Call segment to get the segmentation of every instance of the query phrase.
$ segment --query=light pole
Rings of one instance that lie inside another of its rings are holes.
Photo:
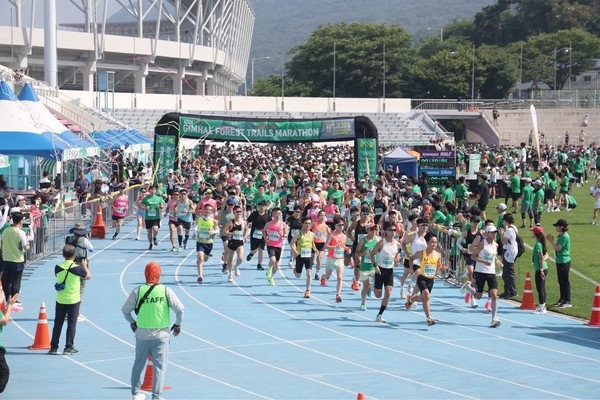
[[[272,57],[268,56],[263,57],[251,58],[251,88],[253,91],[254,83],[254,76],[255,78],[254,71],[255,61],[260,60],[269,59]]]
[[[433,27],[428,27],[427,29],[428,31],[433,30],[439,30],[440,32],[440,42],[443,42],[443,28]]]
[[[571,47],[563,47],[559,49],[554,48],[553,54],[554,58],[554,90],[556,94],[558,89],[557,84],[557,56],[558,52],[564,51],[568,53],[572,52],[571,51]]]

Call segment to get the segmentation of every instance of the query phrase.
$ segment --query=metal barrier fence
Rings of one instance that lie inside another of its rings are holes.
[[[95,200],[79,203],[76,197],[71,201],[65,202],[61,199],[58,205],[53,208],[53,212],[43,215],[29,218],[28,224],[24,224],[24,229],[32,240],[30,242],[30,248],[26,255],[26,259],[28,264],[61,250],[65,244],[65,238],[70,235],[69,231],[77,223],[84,223],[90,232],[100,205],[104,224],[110,229],[112,218],[112,199],[118,192],[108,194],[105,201]],[[137,214],[136,200],[139,193],[140,186],[133,186],[126,189],[125,193],[128,197],[128,207],[125,219]]]

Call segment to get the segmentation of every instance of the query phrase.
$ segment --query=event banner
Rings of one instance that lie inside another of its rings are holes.
[[[225,120],[194,117],[181,115],[180,120],[180,136],[188,138],[204,138],[208,140],[263,142],[278,142],[321,141],[352,140],[355,136],[355,128],[354,119],[305,120],[283,121],[271,121]]]
[[[357,167],[358,171],[357,178],[362,179],[365,174],[369,174],[372,180],[377,171],[378,162],[377,149],[377,139],[370,139],[358,138],[356,142],[357,150]]]
[[[155,135],[155,166],[156,170],[155,175],[155,180],[153,183],[163,180],[167,174],[168,169],[174,168],[177,151],[177,141],[175,136],[165,135]]]
[[[431,186],[440,187],[447,181],[453,184],[455,183],[456,173],[456,155],[455,151],[437,150],[421,150],[420,155],[419,170],[421,174],[424,172],[428,174],[428,181]]]

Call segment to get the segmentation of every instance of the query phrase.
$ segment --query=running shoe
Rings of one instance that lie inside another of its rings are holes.
[[[320,281],[321,285],[322,286],[326,286],[326,280],[324,276],[322,276]]]
[[[363,302],[360,306],[360,311],[365,311],[367,310],[365,302],[364,304]]]
[[[404,287],[402,285],[401,289],[400,294],[401,299],[406,299],[406,295],[404,291]]]
[[[55,349],[51,348],[47,354],[52,355],[56,355],[60,354],[58,353],[58,349],[54,348]]]
[[[78,350],[73,347],[68,347],[63,350],[63,355],[73,355],[78,353]]]
[[[253,253],[249,253],[247,257],[246,256],[246,261],[248,261],[248,262],[252,259],[254,255]]]
[[[464,297],[464,299],[465,303],[469,303],[471,301],[471,297],[472,297],[471,293],[467,291],[467,292]]]
[[[375,322],[384,323],[386,323],[386,321],[382,316],[381,314],[378,314],[375,320]]]
[[[372,289],[370,284],[367,291],[367,297],[372,297]]]
[[[538,305],[534,311],[533,310],[532,314],[540,315],[548,313],[547,312],[546,306]]]
[[[186,250],[187,248],[187,242],[189,241],[185,240],[183,242],[183,249]]]
[[[490,327],[495,328],[501,325],[501,323],[499,319],[497,318],[493,318],[490,324]]]
[[[238,277],[240,276],[240,271],[239,267],[236,267],[235,272],[235,276],[239,276]]]
[[[156,247],[158,244],[158,242],[156,237],[154,237],[153,243]]]
[[[115,240],[117,236],[117,234],[115,234],[112,236],[112,240]]]
[[[485,305],[485,309],[489,312],[493,311],[492,310],[491,300],[488,300]]]
[[[467,294],[467,286],[469,282],[470,281],[466,281],[466,282],[462,284],[460,289],[461,293],[465,294],[466,292]]]
[[[554,304],[552,305],[555,307],[561,307],[564,302],[563,300],[560,300],[558,301]]]
[[[148,250],[152,250],[153,249],[153,245],[151,243],[148,248]]]
[[[273,276],[272,276],[267,280],[269,281],[269,285],[272,286],[276,285],[275,284],[275,281]]]
[[[77,318],[77,321],[84,321],[87,319],[81,314],[79,314]]]
[[[272,269],[273,268],[269,267],[266,272],[266,275],[268,279],[271,279],[272,275]]]
[[[133,395],[132,399],[135,400],[145,400],[146,398],[145,394],[140,392],[134,395]]]
[[[317,282],[319,279],[320,279],[318,273],[315,273],[314,278]]]
[[[258,264],[257,266],[257,270],[262,271],[264,271],[264,269],[261,264]]]
[[[182,247],[183,246],[179,246],[178,248],[178,252],[180,252],[184,250]]]
[[[427,321],[428,326],[431,326],[435,325],[436,321],[431,318],[428,318]]]
[[[22,312],[23,312],[23,308],[21,304],[17,303],[15,303],[11,308],[11,312],[15,313]]]
[[[173,246],[171,250],[173,252],[178,252],[178,250],[176,246]]]
[[[354,278],[351,286],[352,290],[357,291],[360,289],[360,285]]]
[[[141,241],[140,237],[136,237],[135,240],[139,241],[140,239]]]
[[[228,277],[228,282],[231,282],[229,283],[233,282],[233,279],[232,274],[229,274]]]
[[[335,301],[337,302],[335,303],[340,303],[342,302],[342,298],[340,294],[337,294],[336,297]]]
[[[471,305],[470,303],[471,308],[477,308],[478,306],[478,304],[476,300],[472,296],[471,301]]]
[[[311,297],[310,292],[309,290],[306,290],[304,294],[304,298],[309,298]]]
[[[223,274],[227,273],[227,267],[226,263],[223,263],[222,266],[222,272]]]
[[[405,303],[405,308],[409,311],[412,305],[412,295],[407,295],[407,301]]]
[[[570,302],[564,301],[566,302],[564,302],[558,307],[563,308],[571,308],[572,306]]]
[[[198,284],[202,284],[203,282],[203,278],[202,276],[198,276],[197,281]]]

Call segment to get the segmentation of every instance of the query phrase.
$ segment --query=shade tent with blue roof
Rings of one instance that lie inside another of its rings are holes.
[[[136,151],[149,150],[151,147],[152,141],[144,136],[139,132],[135,130],[110,130],[106,131],[94,131],[91,136],[98,144],[103,149],[115,150],[119,149]]]
[[[26,84],[23,89],[22,102],[13,92],[7,82],[0,80],[0,118],[2,122],[0,126],[0,154],[28,155],[59,160],[85,157],[97,154],[97,146],[69,131],[57,121],[55,125],[50,118],[54,118],[40,101],[30,85]]]

